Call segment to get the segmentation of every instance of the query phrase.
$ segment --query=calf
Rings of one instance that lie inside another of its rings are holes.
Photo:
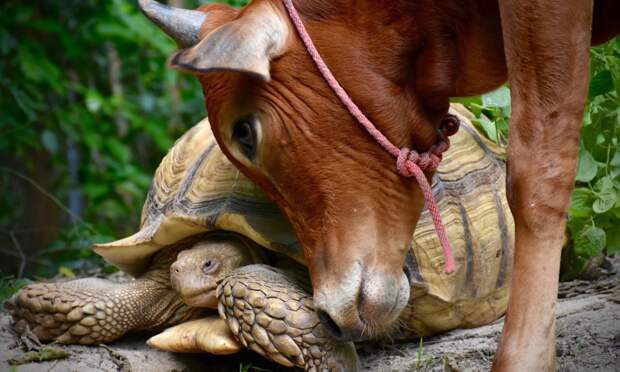
[[[426,0],[311,0],[294,2],[304,26],[335,78],[366,116],[398,149],[409,147],[423,153],[443,138],[441,129],[451,97],[478,95],[494,89],[509,80],[512,96],[508,173],[509,198],[516,225],[516,248],[510,301],[503,335],[493,366],[499,370],[550,370],[554,368],[555,304],[560,258],[568,206],[574,180],[580,129],[588,82],[589,46],[609,39],[620,32],[620,3],[613,0],[446,0],[441,2]],[[309,266],[316,305],[324,322],[336,337],[357,340],[372,336],[389,327],[407,303],[410,290],[403,268],[406,252],[424,201],[418,183],[397,173],[394,158],[380,147],[345,109],[318,70],[297,33],[281,0],[255,0],[240,11],[217,3],[191,11],[170,8],[148,0],[139,1],[145,13],[180,43],[182,49],[170,59],[171,66],[194,73],[201,81],[214,134],[223,151],[240,170],[265,189],[292,222]]]

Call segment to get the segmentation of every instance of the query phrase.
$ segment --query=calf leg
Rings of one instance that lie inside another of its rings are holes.
[[[563,242],[567,212],[573,188],[579,141],[579,132],[587,92],[590,38],[593,2],[581,0],[499,0],[513,106],[508,153],[508,198],[515,219],[516,245],[510,299],[503,333],[494,362],[494,370],[509,371],[539,371],[555,369],[555,312],[561,251]]]

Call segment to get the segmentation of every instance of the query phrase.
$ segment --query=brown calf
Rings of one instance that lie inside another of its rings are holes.
[[[438,140],[438,126],[448,109],[449,97],[481,94],[510,81],[513,104],[509,153],[509,179],[510,201],[516,224],[516,249],[511,296],[504,332],[494,365],[495,369],[532,371],[554,369],[554,313],[561,247],[570,195],[573,187],[580,126],[588,82],[588,50],[592,42],[603,42],[620,32],[620,2],[612,0],[447,0],[443,1],[417,0],[309,0],[295,2],[311,37],[337,79],[361,109],[394,144],[424,151]],[[311,273],[315,301],[324,321],[336,336],[356,340],[379,333],[391,325],[408,301],[409,284],[403,271],[404,258],[423,203],[418,185],[396,173],[394,159],[381,148],[354,121],[321,78],[293,28],[280,0],[255,0],[240,11],[221,5],[208,5],[196,11],[184,11],[141,0],[142,9],[185,48],[171,59],[172,66],[196,73],[202,84],[213,131],[224,152],[246,175],[263,187],[293,223]]]

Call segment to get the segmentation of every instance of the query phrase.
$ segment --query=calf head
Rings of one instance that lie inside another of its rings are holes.
[[[420,190],[414,182],[396,174],[394,160],[353,119],[324,82],[300,41],[280,1],[256,0],[239,11],[222,5],[209,5],[194,11],[175,10],[150,1],[141,1],[142,10],[185,48],[170,58],[171,66],[196,74],[201,82],[213,131],[222,150],[240,170],[265,190],[292,222],[311,274],[315,304],[324,323],[338,337],[358,340],[375,335],[392,325],[408,301],[410,289],[403,263],[423,204]],[[448,94],[428,94],[429,99],[417,95],[412,85],[424,85],[427,78],[412,79],[408,60],[417,48],[401,38],[400,34],[416,32],[391,13],[395,29],[385,31],[370,20],[354,19],[350,24],[323,17],[320,10],[301,9],[306,15],[306,25],[327,63],[353,99],[396,146],[410,146],[423,151],[438,140],[437,128],[448,107]],[[361,33],[357,27],[375,28],[382,38]]]

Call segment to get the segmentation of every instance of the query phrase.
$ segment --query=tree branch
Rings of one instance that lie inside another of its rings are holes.
[[[73,212],[67,207],[57,198],[42,187],[36,181],[29,177],[17,171],[7,167],[0,166],[0,170],[17,177],[27,182],[37,189],[40,192],[51,200],[61,209],[71,216],[74,222],[78,222],[88,227],[88,225],[81,217],[77,215]]]

